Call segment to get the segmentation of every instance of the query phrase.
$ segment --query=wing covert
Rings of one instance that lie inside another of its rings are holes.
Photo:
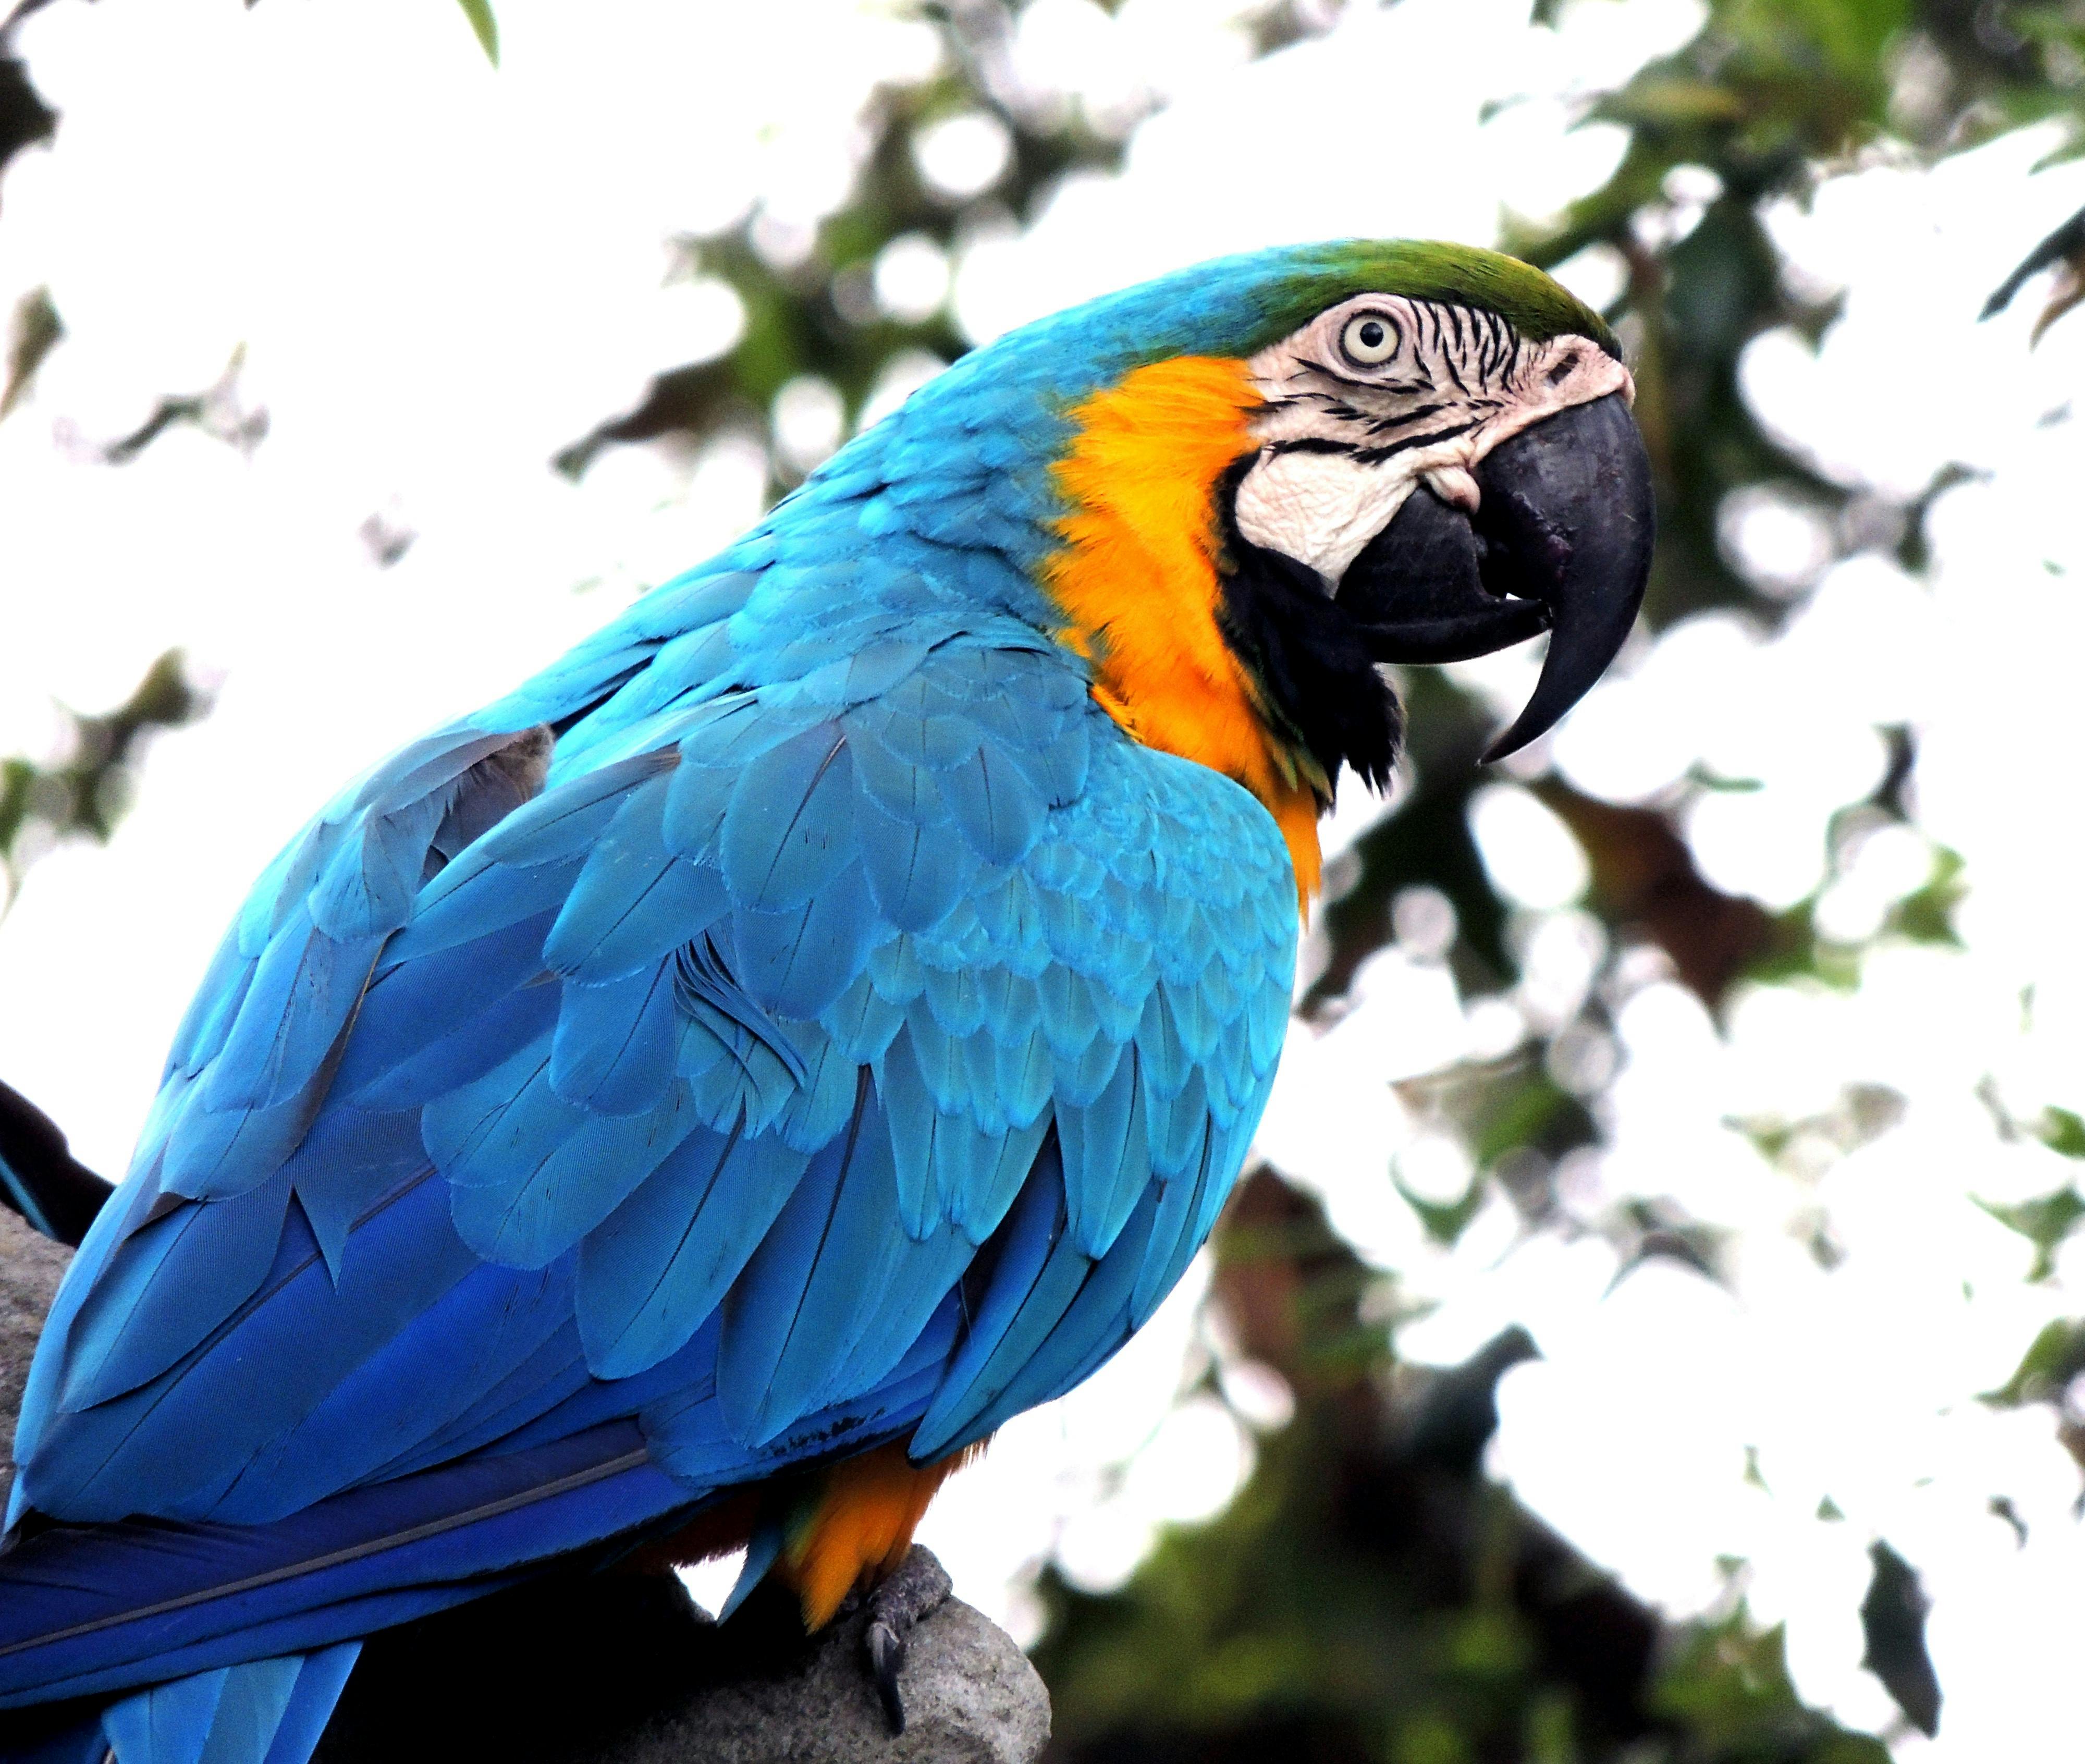
[[[817,1426],[896,1426],[924,1413],[915,1453],[947,1451],[1082,1377],[1149,1314],[1208,1231],[1263,1106],[1285,1016],[1294,928],[1293,883],[1279,835],[1246,792],[1208,771],[1131,746],[1093,704],[1076,663],[1024,627],[966,629],[920,589],[806,629],[800,603],[751,565],[652,596],[717,615],[685,633],[650,601],[535,688],[399,757],[315,823],[257,889],[185,1028],[132,1182],[61,1326],[33,1426],[28,1498],[81,1517],[142,1510],[231,1516],[506,1438],[639,1413],[665,1462],[716,1464],[728,1439],[747,1464],[819,1448]],[[255,1413],[226,1419],[236,1351],[345,1308],[329,1345]],[[450,1341],[451,1354],[401,1374],[398,1342]],[[362,1409],[383,1418],[348,1451]],[[551,751],[546,728],[584,711]],[[519,735],[482,728],[534,713]]]

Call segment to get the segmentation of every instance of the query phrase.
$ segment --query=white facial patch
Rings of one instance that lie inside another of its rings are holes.
[[[1308,564],[1326,580],[1329,591],[1372,538],[1384,529],[1402,506],[1416,482],[1409,474],[1386,472],[1340,456],[1294,452],[1263,457],[1239,485],[1234,511],[1240,533],[1254,545],[1281,553]]]
[[[1629,371],[1589,339],[1572,335],[1531,344],[1492,312],[1385,295],[1362,295],[1343,303],[1252,359],[1248,367],[1267,403],[1254,423],[1262,452],[1238,487],[1234,514],[1244,538],[1310,565],[1332,592],[1354,559],[1393,518],[1422,481],[1445,501],[1473,513],[1480,502],[1473,469],[1495,445],[1556,412],[1618,391],[1633,400]]]

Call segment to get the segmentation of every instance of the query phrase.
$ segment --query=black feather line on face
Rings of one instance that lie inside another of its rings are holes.
[[[1478,426],[1474,420],[1404,437],[1395,442],[1372,447],[1355,447],[1349,449],[1352,457],[1364,464],[1379,464],[1405,451],[1452,439],[1467,433]]]
[[[1215,499],[1222,543],[1217,622],[1226,643],[1257,682],[1280,733],[1306,750],[1330,788],[1344,765],[1375,789],[1386,787],[1396,763],[1403,735],[1403,715],[1395,695],[1363,648],[1351,620],[1338,609],[1315,570],[1281,553],[1256,546],[1238,531],[1234,514],[1238,487],[1259,456],[1248,453],[1219,480]]]

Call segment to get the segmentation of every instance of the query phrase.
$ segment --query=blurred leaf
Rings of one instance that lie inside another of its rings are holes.
[[[245,345],[235,347],[223,373],[211,386],[198,393],[163,395],[145,421],[132,431],[100,447],[101,461],[114,466],[130,464],[170,429],[189,426],[248,455],[266,438],[270,420],[265,406],[247,406],[240,393],[240,380],[245,358]]]
[[[128,805],[131,775],[145,745],[156,732],[193,720],[208,709],[208,699],[186,676],[180,651],[168,651],[155,661],[125,703],[108,712],[88,715],[63,712],[67,726],[62,759],[43,764],[20,756],[0,761],[0,907],[11,898],[28,864],[52,843],[77,835],[105,842]]]
[[[1648,1261],[1658,1259],[1674,1262],[1720,1286],[1728,1282],[1723,1265],[1724,1252],[1734,1233],[1690,1217],[1673,1201],[1631,1199],[1619,1209],[1620,1229],[1610,1234],[1619,1236],[1622,1256],[1609,1286],[1610,1290],[1632,1271]]]
[[[1474,1177],[1462,1196],[1452,1202],[1429,1201],[1410,1188],[1393,1165],[1392,1183],[1397,1192],[1419,1218],[1429,1236],[1442,1245],[1452,1246],[1483,1206],[1489,1186],[1482,1175]]]
[[[1866,1647],[1863,1665],[1879,1679],[1909,1720],[1930,1738],[1937,1733],[1942,1698],[1941,1689],[1926,1643],[1926,1619],[1930,1607],[1916,1571],[1886,1542],[1879,1540],[1869,1548],[1874,1571],[1860,1610]]]
[[[2085,1320],[2059,1320],[2050,1322],[2039,1333],[2011,1377],[2000,1388],[1981,1395],[1980,1401],[1995,1407],[2018,1407],[2033,1403],[2059,1401],[2070,1383],[2085,1371]]]
[[[1891,911],[1885,921],[1885,932],[1922,943],[1959,947],[1960,941],[1952,925],[1953,913],[1967,890],[1962,879],[1963,861],[1958,854],[1943,848],[1936,852],[1933,875],[1925,885],[1899,902]]]
[[[499,57],[498,25],[490,0],[457,0],[490,65],[498,67]]]
[[[1255,1469],[1240,1497],[1207,1524],[1172,1530],[1120,1591],[1095,1596],[1046,1571],[1039,1589],[1051,1619],[1034,1656],[1052,1692],[1058,1764],[1374,1764],[1410,1758],[1603,1764],[1888,1764],[1883,1747],[1803,1706],[1788,1681],[1777,1631],[1760,1632],[1741,1609],[1718,1624],[1670,1626],[1483,1475],[1500,1376],[1535,1351],[1526,1330],[1510,1327],[1462,1367],[1398,1367],[1385,1332],[1366,1324],[1379,1286],[1331,1230],[1319,1203],[1263,1168],[1247,1178],[1218,1231],[1217,1291],[1246,1354],[1281,1371],[1297,1395],[1294,1422],[1262,1443]],[[1367,1357],[1334,1367],[1312,1351],[1319,1330],[1373,1344]]]
[[[1989,1512],[2007,1524],[2015,1535],[2017,1547],[2024,1548],[2028,1540],[2028,1528],[2011,1498],[2002,1495],[1993,1495],[1987,1503]]]
[[[2053,1274],[2054,1252],[2085,1217],[2085,1201],[2074,1188],[2066,1187],[2049,1194],[2015,1204],[1993,1203],[1972,1196],[1979,1207],[2014,1231],[2027,1238],[2036,1247],[2036,1259],[2028,1278],[2030,1283],[2042,1282]],[[2069,1126],[2085,1137],[2085,1127],[2075,1116],[2069,1116]],[[2085,1150],[2066,1153],[2070,1156],[2085,1155]]]
[[[58,121],[58,114],[45,104],[32,84],[24,63],[11,52],[11,27],[34,8],[18,4],[7,15],[4,25],[0,25],[0,169],[21,149],[53,136]]]
[[[4,383],[0,383],[0,419],[5,419],[29,389],[35,374],[46,355],[63,336],[66,329],[53,303],[47,287],[40,287],[23,295],[15,306],[11,326]]]
[[[1510,1082],[1486,1087],[1469,1104],[1466,1117],[1471,1132],[1471,1150],[1480,1167],[1490,1167],[1514,1150],[1531,1147],[1553,1159],[1593,1141],[1598,1134],[1582,1101],[1563,1090],[1541,1065],[1529,1064],[1511,1073]]]
[[[1764,782],[1757,778],[1725,778],[1698,761],[1689,767],[1686,776],[1689,783],[1706,792],[1722,794],[1756,794],[1765,788]]]
[[[1739,96],[1710,82],[1681,78],[1640,79],[1599,107],[1599,114],[1604,119],[1627,124],[1697,124],[1704,122],[1736,122],[1747,116],[1747,107]]]
[[[939,67],[920,80],[879,87],[860,118],[868,144],[848,202],[817,224],[804,251],[780,248],[754,215],[716,237],[682,240],[686,267],[724,280],[740,299],[745,324],[737,342],[716,361],[663,363],[635,406],[607,417],[554,456],[558,470],[577,477],[609,446],[662,440],[704,440],[728,427],[755,432],[772,444],[771,410],[778,390],[800,376],[822,377],[839,391],[849,425],[856,423],[885,372],[900,355],[924,354],[948,363],[968,347],[945,308],[924,316],[896,317],[878,307],[873,294],[873,262],[892,240],[916,236],[949,253],[976,222],[1000,215],[1026,220],[1068,175],[1113,169],[1122,159],[1122,140],[1089,127],[1081,105],[1014,106],[1000,94],[1014,13],[1004,0],[971,0],[963,6],[922,6],[916,15],[939,31],[944,51]],[[1007,166],[987,190],[958,198],[926,182],[913,150],[919,132],[950,115],[982,111],[1006,127],[1009,145]],[[1251,35],[1259,53],[1325,28],[1307,4],[1281,4],[1257,9]],[[803,474],[771,446],[770,495],[786,494]]]
[[[1871,1143],[1902,1123],[1909,1105],[1904,1094],[1887,1085],[1855,1082],[1843,1086],[1830,1108],[1792,1120],[1778,1116],[1725,1116],[1723,1124],[1744,1134],[1763,1157],[1779,1163],[1800,1141],[1813,1162],[1820,1147],[1842,1156]]]
[[[2043,1120],[2036,1134],[2050,1150],[2071,1159],[2085,1158],[2085,1118],[2067,1109],[2052,1106],[2043,1111]]]
[[[1402,1308],[1381,1281],[1361,1265],[1316,1205],[1263,1166],[1247,1173],[1238,1187],[1214,1241],[1221,1299],[1246,1356],[1273,1367],[1298,1390],[1345,1389],[1381,1363],[1386,1350],[1387,1328]]]

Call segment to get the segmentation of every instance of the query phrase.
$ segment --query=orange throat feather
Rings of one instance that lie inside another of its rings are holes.
[[[1318,813],[1331,784],[1306,750],[1277,731],[1259,685],[1226,642],[1218,621],[1220,546],[1213,499],[1215,484],[1231,464],[1257,445],[1248,421],[1262,401],[1239,360],[1191,355],[1149,364],[1089,397],[1072,411],[1076,436],[1052,474],[1072,511],[1056,524],[1065,544],[1043,567],[1044,585],[1065,619],[1058,638],[1092,666],[1093,698],[1134,740],[1221,771],[1251,792],[1272,814],[1291,852],[1300,902],[1306,904],[1319,885]]]

